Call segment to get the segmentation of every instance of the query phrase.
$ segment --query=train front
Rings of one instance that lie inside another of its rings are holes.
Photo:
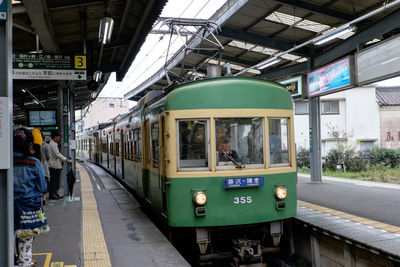
[[[293,105],[289,93],[277,84],[258,80],[239,78],[222,78],[190,83],[175,90],[167,96],[166,137],[166,158],[167,206],[168,226],[194,230],[200,253],[204,255],[215,254],[215,250],[223,250],[226,244],[221,241],[225,236],[231,241],[237,258],[241,261],[256,261],[262,257],[263,251],[272,251],[278,246],[283,231],[282,220],[296,216],[296,170],[293,125]]]

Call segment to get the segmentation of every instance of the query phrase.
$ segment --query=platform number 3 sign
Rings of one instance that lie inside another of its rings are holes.
[[[86,56],[84,56],[78,55],[80,56],[75,56],[74,59],[75,69],[86,69]]]

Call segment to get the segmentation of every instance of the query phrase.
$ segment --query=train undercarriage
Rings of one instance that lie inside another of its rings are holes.
[[[209,266],[256,267],[266,267],[265,263],[268,258],[280,252],[280,243],[283,232],[283,221],[278,221],[269,223],[243,226],[221,227],[209,227],[190,229],[175,229],[175,237],[180,235],[180,241],[187,244],[176,245],[183,249],[183,254],[189,254],[190,261],[195,266]],[[191,235],[194,245],[189,250],[188,242]]]

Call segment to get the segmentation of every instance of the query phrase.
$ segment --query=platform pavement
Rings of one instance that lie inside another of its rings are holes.
[[[36,238],[33,249],[33,257],[37,262],[36,267],[115,266],[119,267],[176,266],[190,266],[161,233],[145,215],[136,201],[128,192],[107,173],[99,167],[89,163],[78,164],[77,179],[74,190],[74,197],[60,200],[49,200],[45,208],[51,231]]]
[[[342,178],[330,177],[323,176],[322,183],[311,183],[310,179],[310,175],[302,174],[298,174],[298,206],[296,219],[304,223],[312,226],[311,228],[321,232],[323,235],[333,236],[337,239],[342,239],[348,244],[356,244],[356,246],[364,248],[393,261],[392,265],[386,266],[400,266],[400,215],[397,211],[400,204],[400,185]]]

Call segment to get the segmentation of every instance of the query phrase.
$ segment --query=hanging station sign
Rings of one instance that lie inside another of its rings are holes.
[[[278,82],[283,85],[284,85],[291,95],[293,98],[300,97],[303,95],[304,88],[306,88],[306,81],[305,76],[301,75],[303,76],[298,76],[291,79],[286,80]]]
[[[8,0],[0,0],[0,21],[6,21],[7,19],[7,12],[8,4],[7,6]]]
[[[79,55],[71,56],[61,55],[43,54],[21,53],[13,53],[13,79],[24,79],[33,80],[37,79],[42,80],[86,80],[86,56]]]
[[[350,56],[320,68],[312,72],[307,75],[308,87],[308,95],[311,97],[328,94],[351,87],[355,85],[354,68],[354,57]]]
[[[391,38],[384,41],[379,42],[371,47],[364,49],[360,51],[355,54],[356,59],[357,75],[357,84],[362,85],[386,79],[400,75],[400,59],[399,55],[400,45],[400,35],[396,36]]]

